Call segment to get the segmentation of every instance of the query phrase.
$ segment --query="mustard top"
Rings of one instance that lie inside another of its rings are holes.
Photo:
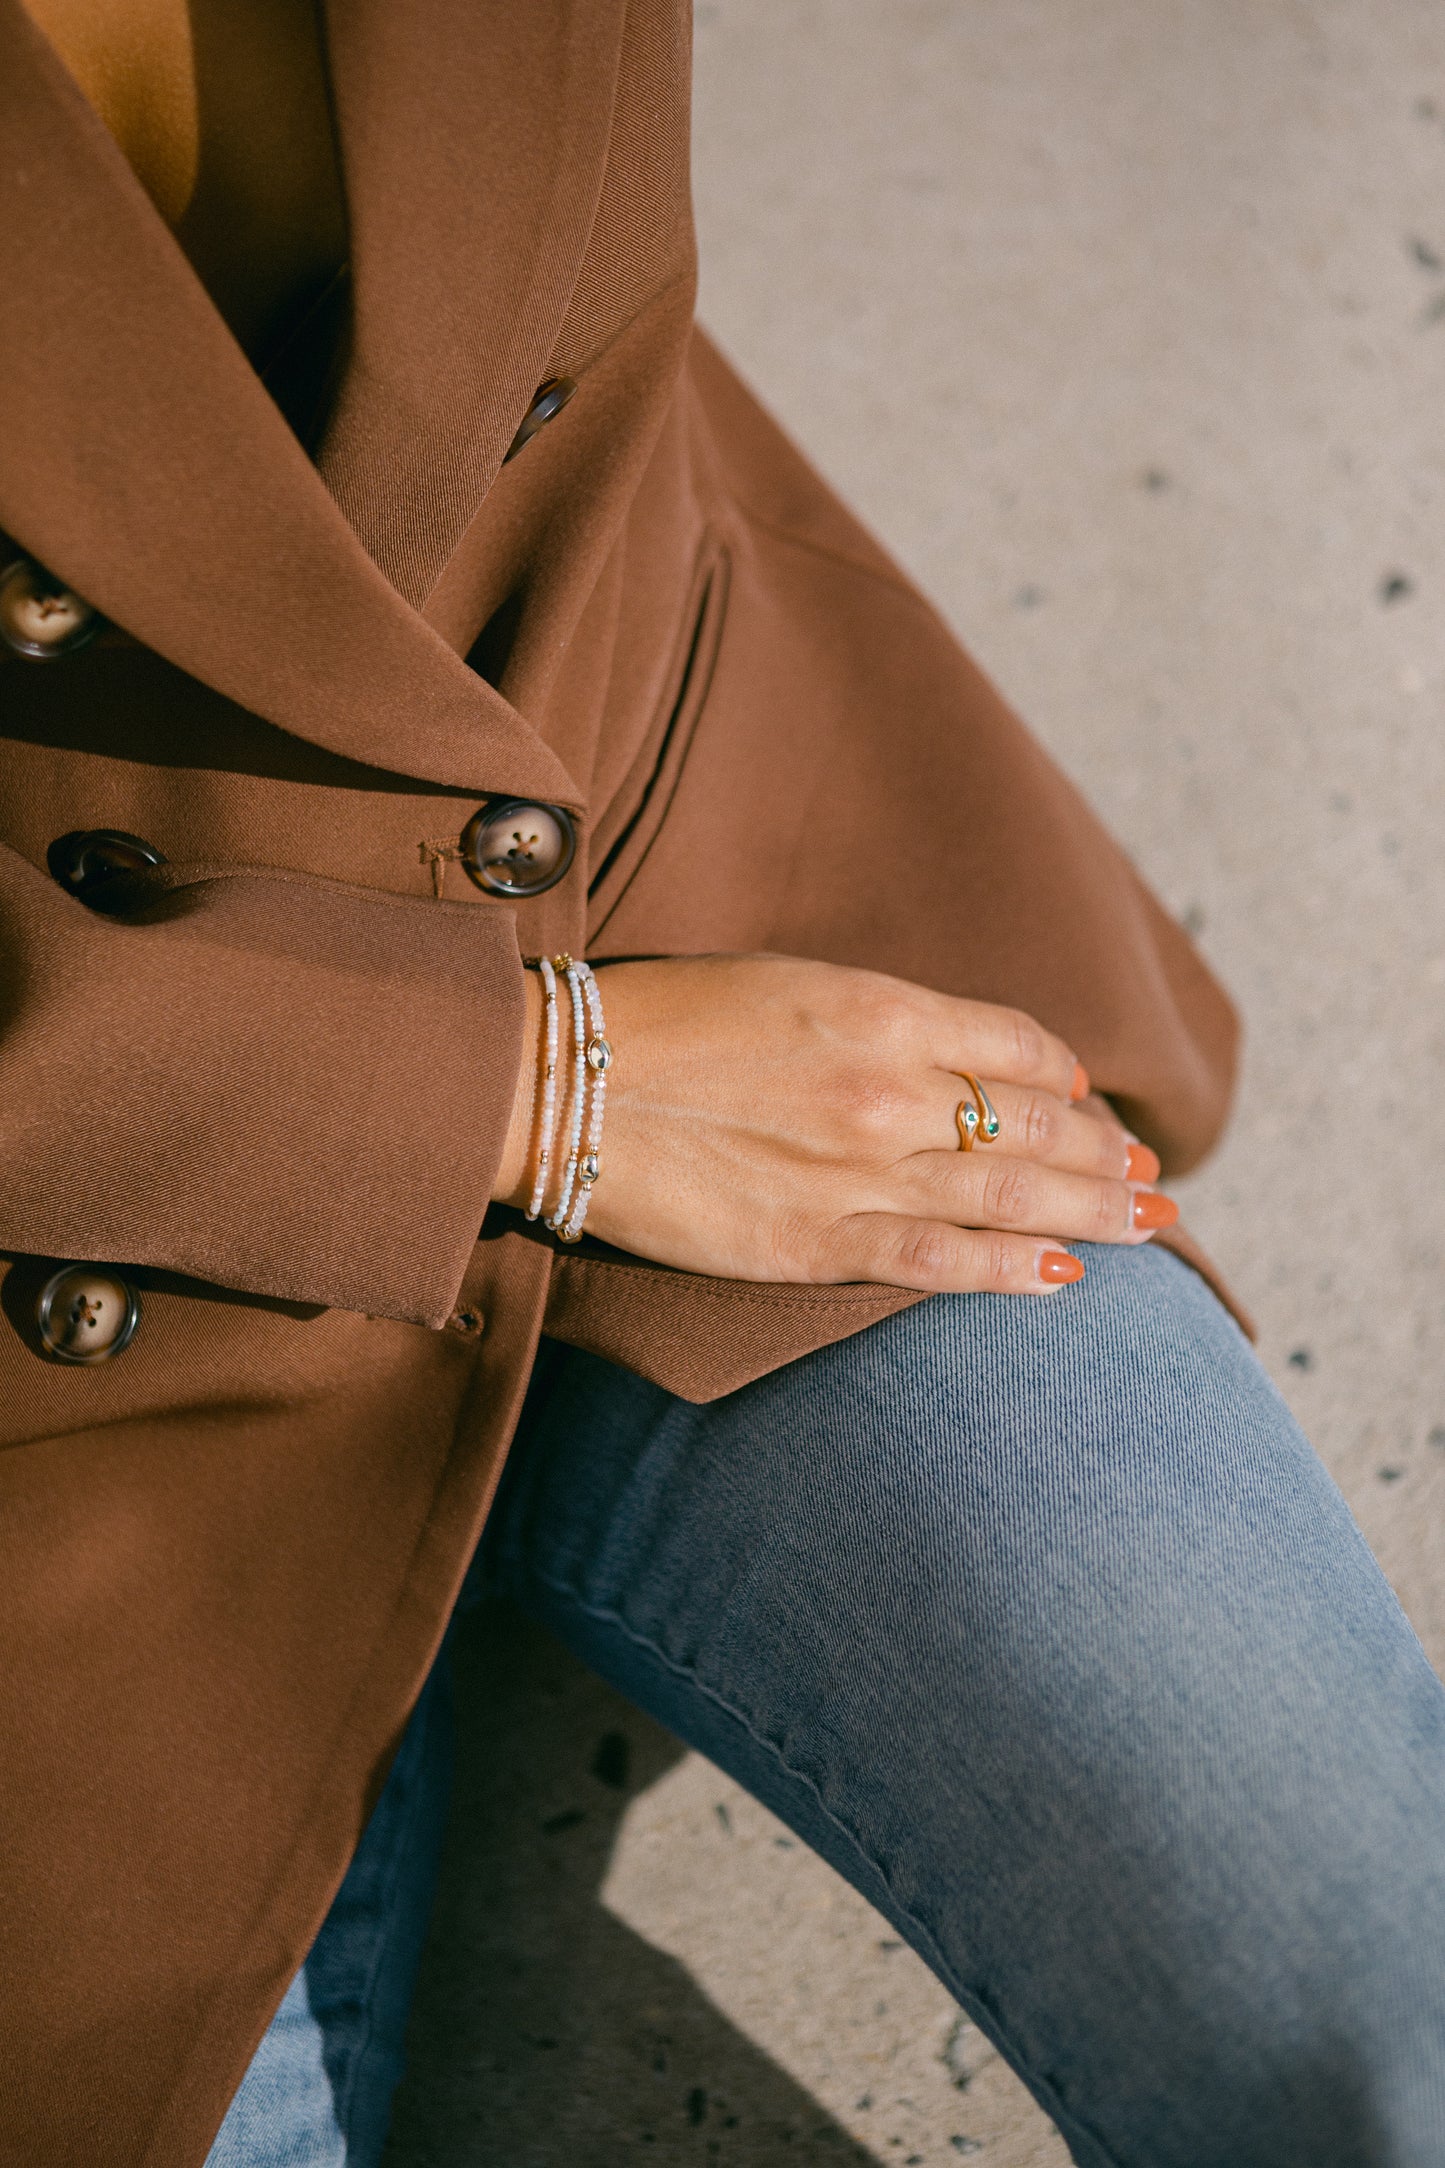
[[[311,0],[122,0],[23,0],[133,168],[237,338],[259,367],[264,365],[334,277],[346,257],[345,216],[320,19]]]

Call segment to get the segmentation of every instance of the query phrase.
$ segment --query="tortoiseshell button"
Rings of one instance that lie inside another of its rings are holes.
[[[42,1345],[55,1359],[74,1364],[98,1364],[121,1353],[133,1338],[140,1320],[139,1297],[126,1281],[107,1267],[82,1265],[63,1268],[48,1281],[36,1302],[36,1324]]]
[[[9,563],[0,574],[0,637],[15,653],[33,660],[52,660],[78,649],[93,635],[100,622],[98,614],[83,598],[62,584],[31,558],[21,557]]]
[[[559,414],[577,391],[575,379],[563,376],[546,380],[534,393],[532,402],[509,447],[503,463],[512,459],[536,433]]]
[[[56,840],[48,849],[47,861],[51,874],[65,890],[84,901],[101,883],[119,874],[141,872],[166,862],[163,854],[146,840],[123,830],[76,831]]]
[[[562,879],[572,864],[577,843],[571,816],[561,807],[506,797],[489,801],[473,816],[460,836],[460,859],[473,882],[492,895],[515,898],[533,897],[550,889]]]

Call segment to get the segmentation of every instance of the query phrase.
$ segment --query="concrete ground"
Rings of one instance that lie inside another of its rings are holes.
[[[1445,1655],[1445,1342],[1442,1320],[1445,688],[1445,17],[1423,0],[699,0],[697,174],[706,318],[777,410],[932,595],[1120,833],[1240,996],[1251,1035],[1240,1114],[1225,1150],[1186,1190],[1187,1211],[1260,1316],[1263,1355],[1338,1477],[1437,1662]],[[866,1907],[719,1776],[617,1702],[546,1641],[501,1616],[477,1624],[464,1656],[463,1760],[447,1867],[388,2168],[619,2168],[619,2163],[952,2162],[1042,2168],[1064,2150],[1018,2086]]]

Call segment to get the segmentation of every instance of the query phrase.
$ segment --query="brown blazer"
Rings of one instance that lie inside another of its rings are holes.
[[[0,528],[104,614],[100,636],[63,658],[0,660],[0,1607],[0,2162],[194,2168],[344,1869],[474,1547],[543,1329],[705,1399],[916,1299],[885,1288],[762,1288],[667,1272],[589,1245],[567,1256],[488,1203],[520,1055],[522,955],[767,949],[860,964],[1032,1010],[1075,1044],[1097,1082],[1176,1170],[1209,1146],[1226,1110],[1236,1036],[1231,1010],[1188,942],[907,580],[840,506],[693,326],[686,0],[431,0],[332,7],[329,48],[349,224],[349,275],[267,389],[250,369],[110,139],[14,0],[0,0]],[[571,872],[547,893],[513,903],[482,892],[455,857],[470,814],[498,793],[565,809],[581,840]],[[121,1266],[143,1309],[125,1353],[85,1368],[46,1357],[35,1299],[59,1259]],[[166,865],[83,903],[51,876],[56,839],[100,828],[147,838]],[[564,374],[580,387],[562,413],[504,465],[537,386]]]

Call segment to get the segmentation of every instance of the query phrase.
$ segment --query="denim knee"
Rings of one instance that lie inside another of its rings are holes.
[[[515,1591],[598,1669],[754,1790],[886,1912],[999,2042],[1069,2132],[1078,2159],[1190,2167],[1434,2159],[1427,2150],[1364,2148],[1358,2116],[1404,2131],[1436,2112],[1444,2025],[1445,1698],[1333,1487],[1231,1321],[1186,1267],[1149,1249],[1091,1252],[1083,1285],[1044,1302],[939,1297],[701,1409],[581,1356],[564,1356],[514,1471],[500,1544]]]

